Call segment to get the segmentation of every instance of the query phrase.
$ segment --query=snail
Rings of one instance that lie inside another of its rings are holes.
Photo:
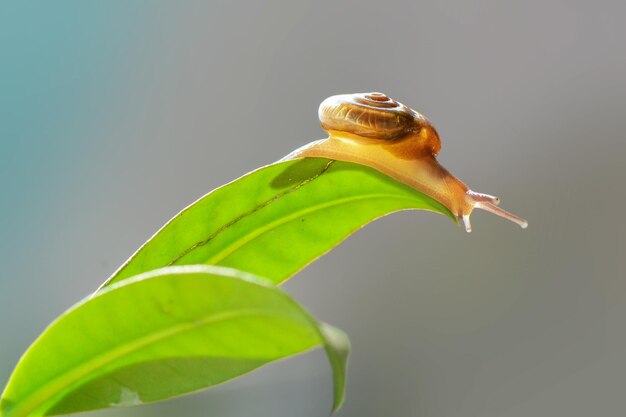
[[[425,194],[446,206],[458,219],[463,221],[467,232],[471,232],[470,215],[475,208],[482,209],[514,222],[523,228],[527,228],[527,221],[498,207],[500,199],[490,195],[475,192],[438,163],[436,157],[441,149],[441,141],[435,128],[425,116],[379,92],[331,96],[323,101],[319,108],[319,117],[322,127],[328,134],[328,138],[313,142],[294,151],[283,159],[293,159],[307,157],[319,157],[357,163],[371,167]]]

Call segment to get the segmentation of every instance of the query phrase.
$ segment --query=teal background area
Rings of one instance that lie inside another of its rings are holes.
[[[326,1],[0,1],[0,382],[3,386],[22,353],[53,319],[96,288],[144,241],[179,210],[208,191],[322,136],[316,108],[327,95],[379,90],[429,116],[444,140],[439,160],[475,190],[500,196],[504,207],[530,220],[527,231],[481,212],[472,216],[474,231],[468,235],[444,217],[428,213],[399,213],[371,224],[286,284],[285,289],[319,318],[348,332],[353,345],[345,405],[337,416],[501,417],[623,415],[626,380],[626,223],[622,221],[626,172],[626,55],[624,51],[626,2],[546,0],[518,2],[448,0],[433,2],[392,0]],[[96,412],[97,416],[327,416],[331,401],[331,374],[322,351],[268,366],[243,378],[199,394],[139,408]]]

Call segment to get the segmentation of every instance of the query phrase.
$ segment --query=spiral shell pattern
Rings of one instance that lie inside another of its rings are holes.
[[[319,108],[319,117],[322,127],[327,131],[331,130],[345,132],[364,137],[387,140],[399,139],[408,134],[418,132],[422,125],[427,122],[423,116],[403,104],[398,102],[379,92],[350,94],[332,96],[323,101]]]

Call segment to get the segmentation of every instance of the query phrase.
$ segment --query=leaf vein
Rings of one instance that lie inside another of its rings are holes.
[[[91,372],[99,368],[102,370],[119,358],[132,353],[152,343],[156,343],[168,338],[222,321],[256,315],[264,315],[268,316],[275,315],[266,310],[258,309],[244,309],[211,315],[197,320],[181,323],[168,329],[161,330],[150,335],[145,335],[120,345],[108,352],[98,355],[78,366],[74,370],[63,373],[52,379],[45,385],[25,395],[18,410],[12,410],[12,414],[25,415],[39,411],[51,404],[65,393],[70,392],[79,384],[84,382],[83,378]]]
[[[310,206],[294,212],[289,215],[285,216],[258,228],[245,236],[237,240],[213,256],[204,263],[208,264],[216,264],[223,260],[234,252],[253,240],[258,237],[264,234],[305,215],[324,209],[363,200],[374,200],[382,198],[412,201],[411,199],[405,198],[400,198],[396,196],[388,194],[372,194],[346,197]]]
[[[264,208],[277,201],[286,195],[296,191],[302,187],[318,178],[326,172],[334,162],[334,160],[329,160],[327,164],[323,167],[321,171],[311,177],[304,180],[298,184],[284,191],[261,203],[248,211],[243,213],[234,219],[219,228],[205,239],[194,244],[175,257],[174,259],[167,264],[167,266],[173,265],[181,259],[199,247],[206,245],[220,234],[245,218]]]

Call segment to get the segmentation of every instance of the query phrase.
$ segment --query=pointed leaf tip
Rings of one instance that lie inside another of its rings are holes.
[[[331,365],[333,376],[333,402],[332,413],[338,411],[343,404],[345,397],[345,391],[348,359],[350,351],[350,344],[349,339],[346,333],[335,327],[325,323],[319,323],[319,328],[325,343],[325,349]]]

